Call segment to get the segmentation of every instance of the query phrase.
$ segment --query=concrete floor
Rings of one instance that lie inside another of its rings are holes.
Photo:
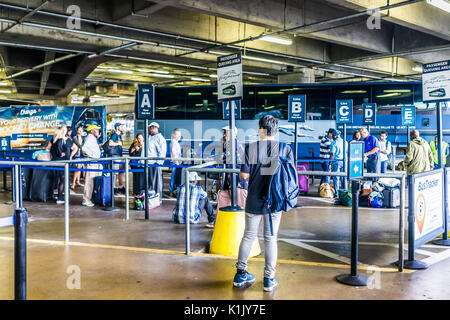
[[[372,277],[372,287],[356,288],[343,285],[335,281],[334,276],[349,272],[351,209],[335,205],[324,199],[312,197],[300,197],[300,203],[304,206],[284,214],[279,233],[279,257],[277,269],[279,287],[274,293],[263,293],[262,288],[264,253],[249,262],[249,271],[256,274],[257,280],[255,285],[245,290],[232,288],[236,259],[232,257],[216,256],[205,253],[212,235],[212,230],[205,228],[206,216],[202,217],[201,222],[191,228],[191,256],[184,255],[185,243],[185,226],[172,223],[171,214],[175,201],[166,198],[162,207],[151,211],[149,221],[145,221],[143,212],[130,211],[130,220],[124,221],[125,214],[123,209],[117,212],[106,212],[97,207],[90,209],[81,206],[81,194],[71,195],[70,219],[70,244],[64,245],[64,233],[63,204],[23,202],[31,217],[28,229],[28,299],[231,299],[235,300],[262,299],[450,299],[450,289],[448,282],[450,275],[450,249],[428,245],[422,247],[417,259],[432,262],[428,270],[398,273],[392,265],[398,258],[398,210],[361,209],[359,222],[360,236],[359,260],[361,264],[359,273]],[[13,299],[13,228],[1,228],[0,233],[0,258],[2,265],[0,272],[0,299]],[[0,216],[12,215],[14,207],[3,203],[0,207]],[[81,289],[71,287],[74,277],[73,270],[79,270]],[[116,205],[124,209],[124,198],[117,198]],[[1,203],[6,202],[11,195],[3,193],[0,197]]]

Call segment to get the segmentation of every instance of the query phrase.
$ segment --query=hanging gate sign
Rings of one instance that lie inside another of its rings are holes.
[[[363,107],[362,125],[376,125],[376,120],[377,104],[375,103],[366,103],[362,105]]]
[[[353,123],[353,100],[336,100],[336,123],[339,124],[349,124]]]
[[[139,85],[139,86],[136,92],[135,105],[135,112],[137,120],[144,120],[148,119],[151,120],[155,118],[155,87],[152,85]]]
[[[305,122],[306,120],[306,95],[289,95],[288,100],[288,121],[291,122]]]

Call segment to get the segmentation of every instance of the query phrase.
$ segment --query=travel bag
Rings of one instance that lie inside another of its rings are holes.
[[[387,208],[398,208],[400,205],[400,189],[398,188],[386,188],[383,190],[384,200],[384,206]]]
[[[109,174],[105,174],[105,175],[95,177],[94,179],[93,202],[102,206],[106,206],[110,204],[111,202],[111,179]]]
[[[299,191],[305,193],[307,193],[309,190],[309,176],[302,175],[298,175],[298,181]],[[307,171],[309,170],[309,166],[308,163],[301,163],[297,165],[297,171]]]

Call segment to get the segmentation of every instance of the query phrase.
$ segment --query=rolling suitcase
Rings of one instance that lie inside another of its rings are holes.
[[[307,193],[309,190],[309,176],[299,175],[298,176],[298,184],[300,192]],[[309,169],[309,165],[306,163],[299,163],[297,167],[297,171],[308,171]]]
[[[93,202],[102,206],[110,205],[111,201],[111,189],[110,178],[109,173],[107,176],[105,175],[94,177],[94,181]]]
[[[384,206],[387,208],[398,208],[400,205],[400,189],[398,188],[386,188],[383,190],[384,202]]]

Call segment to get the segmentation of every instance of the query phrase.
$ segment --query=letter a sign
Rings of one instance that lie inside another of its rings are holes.
[[[290,95],[288,101],[288,121],[291,122],[305,122],[306,108],[306,95]]]
[[[155,90],[154,86],[150,85],[139,85],[138,89],[136,92],[135,104],[135,108],[136,118],[140,120],[143,120],[147,119],[151,120],[155,118]]]

